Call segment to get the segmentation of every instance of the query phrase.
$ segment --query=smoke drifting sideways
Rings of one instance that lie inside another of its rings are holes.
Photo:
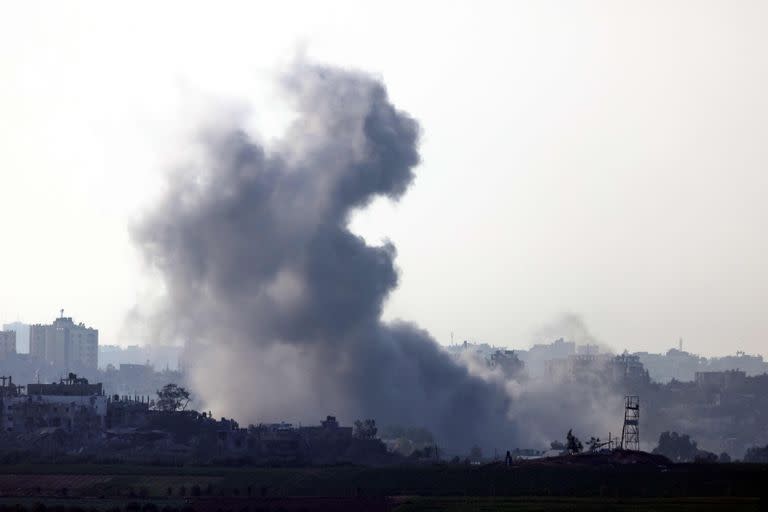
[[[615,436],[621,429],[623,398],[620,389],[606,381],[599,370],[593,374],[585,374],[575,380],[556,372],[530,376],[529,370],[536,365],[527,366],[522,375],[507,375],[500,367],[489,367],[483,357],[471,351],[463,351],[458,358],[460,363],[467,367],[472,375],[504,388],[510,399],[508,416],[515,426],[514,447],[546,449],[552,441],[564,441],[566,432],[571,428],[574,434],[585,439],[595,436],[606,441],[611,433]],[[544,366],[544,361],[539,361],[540,366]]]
[[[133,228],[133,238],[152,268],[159,272],[166,292],[151,319],[155,332],[184,341],[190,383],[202,406],[245,421],[295,420],[315,423],[327,414],[336,414],[343,421],[372,417],[380,424],[422,425],[434,432],[445,449],[465,452],[474,442],[506,446],[516,437],[508,415],[511,396],[499,382],[474,376],[444,352],[426,332],[405,322],[384,323],[381,318],[383,303],[398,281],[393,244],[372,246],[348,229],[350,215],[380,195],[397,201],[411,184],[418,161],[419,126],[416,121],[390,104],[384,84],[363,73],[298,62],[281,80],[297,116],[281,140],[268,148],[256,142],[234,121],[204,129],[202,161],[174,175],[162,200]]]
[[[559,315],[536,330],[534,334],[534,342],[548,343],[557,339],[561,339],[573,342],[581,346],[589,346],[594,349],[595,347],[600,353],[607,354],[611,354],[616,353],[614,349],[594,336],[588,327],[581,315],[571,312],[567,312]]]
[[[500,365],[489,365],[485,353],[471,349],[459,351],[457,358],[473,375],[504,388],[510,398],[508,416],[515,426],[515,447],[546,449],[552,441],[564,442],[566,432],[572,429],[574,434],[586,440],[594,436],[606,442],[611,434],[615,437],[620,432],[623,415],[623,387],[610,380],[611,371],[608,365],[614,350],[593,335],[582,317],[575,313],[562,313],[534,330],[532,341],[534,345],[527,352],[518,352],[517,357],[526,365],[522,371],[505,371]],[[559,339],[574,343],[579,347],[598,352],[603,356],[587,368],[580,367],[577,379],[567,371],[568,351],[552,352],[551,342]],[[550,363],[555,363],[554,368],[548,368]],[[536,347],[537,342],[545,345]]]

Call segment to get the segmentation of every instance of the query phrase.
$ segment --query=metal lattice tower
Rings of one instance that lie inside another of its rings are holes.
[[[621,448],[627,450],[639,451],[639,411],[640,407],[639,402],[639,396],[633,396],[629,395],[625,397],[625,410],[624,421],[622,431]]]

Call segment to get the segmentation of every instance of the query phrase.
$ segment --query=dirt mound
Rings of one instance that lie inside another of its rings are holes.
[[[540,459],[531,462],[550,464],[565,464],[594,466],[603,465],[615,465],[636,464],[660,466],[667,466],[672,463],[666,457],[659,455],[640,451],[618,450],[595,453],[586,453],[575,455],[564,455]]]
[[[672,464],[670,460],[663,456],[640,451],[620,450],[615,450],[596,453],[585,453],[574,455],[563,455],[516,461],[514,465],[519,467],[526,466],[551,465],[575,465],[594,466],[638,464],[643,465],[649,465],[666,467]],[[495,462],[487,465],[490,466],[504,466],[503,462]]]

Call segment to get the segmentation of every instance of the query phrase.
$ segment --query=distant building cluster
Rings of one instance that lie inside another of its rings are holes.
[[[33,461],[59,454],[76,453],[80,456],[145,463],[160,462],[186,462],[209,463],[213,461],[233,459],[272,464],[293,464],[297,463],[328,464],[381,461],[393,457],[383,442],[371,435],[355,433],[352,427],[341,426],[334,416],[329,416],[317,426],[296,426],[285,423],[252,425],[242,429],[235,420],[222,418],[216,421],[210,413],[200,413],[190,410],[161,410],[151,397],[105,395],[102,383],[90,383],[87,379],[71,374],[55,383],[18,385],[9,377],[0,377],[0,450],[6,453],[16,451]]]
[[[510,350],[479,343],[466,342],[448,347],[449,352],[459,359],[473,358],[491,368],[504,368],[504,375],[523,385],[530,379],[556,386],[565,386],[572,392],[604,398],[637,395],[642,397],[646,413],[641,425],[647,443],[655,441],[663,431],[675,430],[689,434],[703,447],[716,453],[725,452],[739,457],[750,446],[768,444],[768,431],[764,427],[768,422],[768,366],[761,356],[741,353],[719,358],[705,358],[683,351],[682,344],[664,354],[632,353],[615,354],[604,353],[594,344],[581,345],[559,338],[552,343],[534,345],[528,350]]]
[[[241,428],[232,420],[215,420],[208,414],[189,413],[170,414],[153,409],[150,397],[168,383],[184,384],[181,348],[99,345],[99,331],[62,314],[50,324],[7,324],[0,333],[0,375],[13,375],[0,378],[0,447],[27,449],[31,440],[51,446],[110,452],[138,444],[148,459],[158,454],[186,457],[240,456],[263,460],[324,460],[330,463],[351,460],[348,455],[361,447],[349,427],[340,427],[332,416],[317,426],[295,427],[284,423],[259,425]],[[534,345],[526,350],[515,350],[467,341],[446,348],[457,360],[524,386],[530,381],[565,387],[578,396],[606,397],[641,396],[646,410],[641,429],[649,440],[666,430],[679,430],[695,437],[706,449],[738,454],[753,444],[768,443],[768,366],[761,356],[738,352],[730,357],[706,358],[683,351],[682,343],[664,354],[636,353],[610,354],[594,343],[579,344],[562,338]],[[398,436],[386,440],[402,448],[399,452],[420,452],[425,446]],[[361,454],[379,453],[369,445]],[[19,346],[29,346],[29,353],[19,352]],[[528,447],[536,452],[547,447]]]
[[[71,317],[65,317],[62,310],[62,315],[50,324],[36,324],[30,325],[19,322],[4,324],[0,336],[0,361],[14,355],[27,355],[65,370],[81,371],[89,369],[106,369],[111,365],[116,368],[123,364],[151,365],[157,368],[172,370],[178,370],[181,366],[182,348],[177,346],[157,345],[130,345],[125,347],[118,345],[99,345],[99,331],[82,323],[75,323]]]
[[[71,372],[93,381],[103,383],[105,394],[144,395],[151,394],[168,382],[180,383],[183,379],[181,368],[181,348],[170,346],[137,346],[99,345],[99,330],[64,315],[63,312],[49,324],[36,324],[30,325],[19,322],[5,324],[0,332],[0,374],[11,375],[23,382],[49,383],[56,382]]]
[[[465,341],[461,344],[449,346],[448,351],[455,355],[469,353],[490,363],[497,354],[506,353],[508,357],[513,357],[523,364],[525,370],[517,369],[529,377],[534,378],[558,376],[565,377],[608,365],[615,366],[614,370],[618,372],[624,371],[628,378],[642,378],[645,371],[652,382],[666,383],[672,381],[695,382],[697,373],[739,370],[750,376],[761,375],[768,372],[768,364],[761,355],[750,355],[740,351],[730,356],[706,358],[682,350],[682,342],[678,348],[671,349],[664,354],[656,354],[645,352],[625,353],[617,356],[603,352],[597,344],[579,344],[559,338],[551,343],[535,344],[528,350],[512,350],[492,346],[488,344]]]
[[[67,371],[71,370],[94,369],[98,368],[99,336],[98,330],[87,326],[82,323],[75,324],[71,317],[64,317],[62,310],[62,315],[50,324],[40,324],[28,325],[18,322],[4,325],[0,335],[0,360],[6,360],[21,354]],[[24,350],[19,350],[23,346]]]
[[[352,427],[340,426],[333,416],[329,416],[317,426],[295,426],[288,424],[263,424],[241,428],[234,420],[214,419],[210,413],[180,410],[162,410],[152,398],[168,383],[183,383],[181,348],[99,345],[99,331],[65,316],[61,314],[49,324],[7,324],[0,333],[0,375],[9,375],[0,379],[0,451],[23,453],[44,458],[54,454],[74,453],[107,460],[118,458],[140,462],[169,461],[188,461],[209,462],[217,458],[246,458],[257,461],[280,463],[309,462],[332,463],[361,461],[389,456],[385,445],[377,439],[365,439],[353,435]],[[28,351],[19,352],[19,339]]]
[[[614,355],[594,353],[581,353],[561,359],[553,359],[546,362],[546,376],[553,381],[567,381],[587,379],[593,376],[602,376],[614,382],[627,382],[650,383],[650,378],[648,372],[644,367],[637,356],[629,354]]]
[[[734,355],[719,357],[706,358],[685,351],[680,348],[672,348],[664,354],[653,354],[645,352],[637,352],[636,354],[647,369],[651,377],[655,381],[665,383],[673,380],[687,382],[695,380],[697,372],[722,371],[738,369],[751,376],[759,375],[768,372],[768,364],[761,355],[752,355],[739,351]]]
[[[163,345],[131,345],[127,346],[113,345],[99,345],[99,369],[106,370],[111,367],[118,368],[122,365],[150,365],[156,368],[174,371],[182,369],[182,347]]]

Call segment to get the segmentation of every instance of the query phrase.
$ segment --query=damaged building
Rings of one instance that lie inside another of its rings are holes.
[[[102,431],[107,411],[107,400],[103,393],[101,384],[90,384],[87,379],[79,378],[74,374],[70,374],[67,378],[52,384],[30,384],[25,387],[14,384],[11,377],[2,377],[2,404],[0,422],[3,432],[29,433],[42,428],[53,428],[71,432]]]

